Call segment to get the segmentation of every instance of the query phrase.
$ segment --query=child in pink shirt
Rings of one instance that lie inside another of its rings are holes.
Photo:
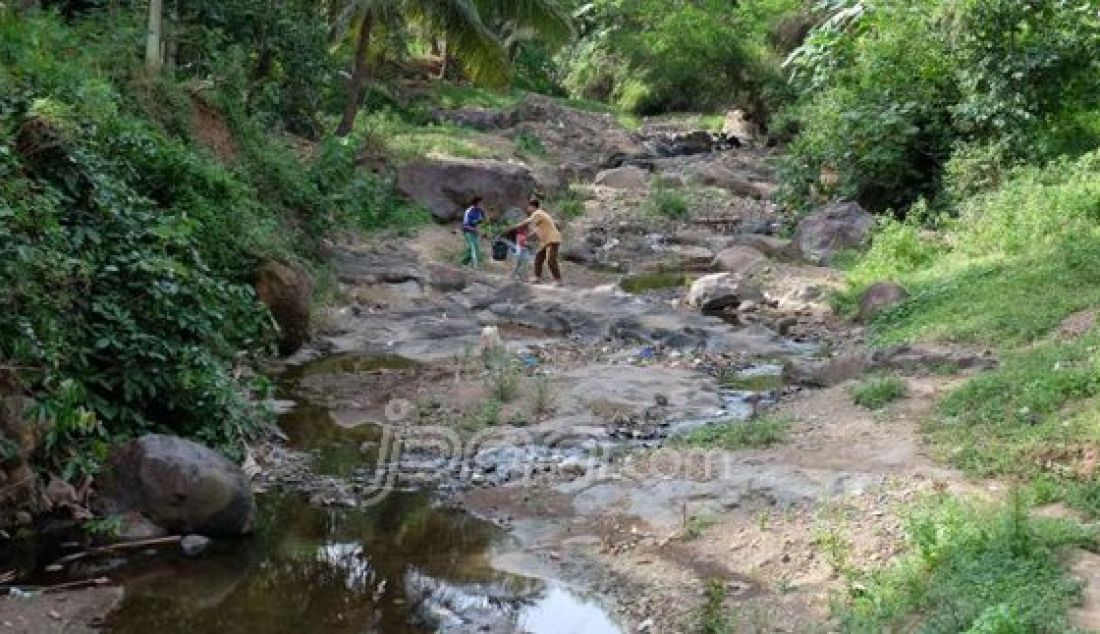
[[[512,277],[516,279],[524,279],[524,270],[531,258],[531,252],[527,246],[528,236],[528,230],[525,226],[512,229],[506,233],[504,237],[508,241],[515,259],[515,263],[512,274]]]

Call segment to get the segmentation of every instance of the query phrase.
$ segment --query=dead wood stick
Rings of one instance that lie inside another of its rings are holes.
[[[120,542],[99,547],[67,555],[55,561],[53,565],[66,564],[92,556],[116,551],[178,543],[182,538],[180,535],[121,542]]]

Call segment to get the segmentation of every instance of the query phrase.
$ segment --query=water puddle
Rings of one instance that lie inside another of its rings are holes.
[[[428,493],[393,493],[379,505],[363,510],[333,510],[311,507],[293,495],[269,496],[262,500],[257,534],[251,538],[219,543],[200,560],[185,560],[174,554],[149,554],[129,563],[119,577],[126,584],[126,598],[108,620],[106,631],[120,634],[191,634],[198,632],[253,634],[339,634],[357,632],[411,633],[464,631],[601,634],[621,631],[599,606],[555,583],[498,571],[491,564],[492,552],[508,535],[493,525],[457,511],[434,507]]]
[[[784,388],[783,366],[772,363],[760,363],[743,368],[731,370],[719,376],[719,394],[722,404],[721,410],[712,418],[674,422],[668,429],[668,436],[677,436],[686,434],[703,427],[717,423],[744,422],[760,414],[777,403]]]
[[[362,467],[374,464],[377,458],[378,443],[382,436],[381,427],[371,424],[363,424],[352,426],[338,424],[327,408],[306,404],[299,404],[279,418],[279,424],[292,448],[309,451],[313,457],[312,468],[316,474],[343,477],[349,477]]]
[[[764,393],[777,391],[783,389],[785,382],[783,376],[783,366],[775,364],[759,364],[723,374],[719,379],[719,383],[722,388],[736,391]]]
[[[126,598],[109,617],[106,631],[119,634],[192,634],[197,631],[236,634],[305,634],[461,632],[615,634],[621,631],[600,605],[555,581],[499,570],[491,564],[495,552],[515,545],[506,530],[458,510],[439,507],[431,491],[393,491],[376,505],[361,508],[323,508],[307,504],[300,493],[271,493],[260,498],[256,535],[246,539],[218,542],[199,560],[186,560],[172,550],[136,556],[112,576],[126,585]],[[351,480],[378,460],[379,426],[341,424],[340,415],[302,399],[279,420],[290,447],[312,453],[314,472]],[[284,378],[291,398],[301,381],[348,372],[404,371],[416,366],[401,359],[346,355],[314,362]]]

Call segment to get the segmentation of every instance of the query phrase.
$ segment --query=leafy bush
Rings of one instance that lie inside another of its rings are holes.
[[[652,114],[669,111],[710,110],[738,104],[756,114],[765,114],[767,98],[782,93],[777,64],[767,45],[767,34],[784,15],[801,9],[801,0],[774,0],[752,3],[730,3],[717,0],[698,2],[675,2],[674,9],[664,0],[600,1],[586,4],[581,16],[586,28],[579,42],[562,57],[566,68],[565,87],[575,96],[611,102],[624,109],[641,114]]]
[[[1070,0],[1042,0],[1030,4],[1011,0],[971,0],[946,4],[933,0],[884,0],[872,3],[833,2],[833,16],[817,27],[788,63],[803,95],[792,115],[802,125],[784,169],[787,200],[804,203],[820,196],[838,195],[857,199],[874,209],[902,209],[921,196],[934,198],[951,155],[961,145],[997,148],[997,164],[1010,164],[1020,158],[1049,157],[1070,146],[1048,135],[1065,136],[1063,130],[1082,130],[1080,114],[1096,107],[1095,94],[1100,84],[1092,51],[1100,41],[1100,19],[1087,3]],[[836,173],[836,185],[820,182],[822,173]]]
[[[262,130],[263,123],[247,115],[239,94],[228,87],[205,96],[228,117],[237,156],[217,158],[192,142],[191,95],[171,78],[146,79],[138,73],[134,56],[142,32],[90,18],[72,27],[51,16],[17,17],[0,11],[0,299],[8,308],[0,317],[0,360],[18,367],[37,400],[36,418],[49,423],[42,459],[68,476],[94,470],[112,441],[152,430],[195,437],[235,454],[247,434],[268,418],[249,394],[267,387],[248,367],[269,350],[275,331],[269,314],[251,288],[252,271],[261,259],[298,260],[313,253],[321,235],[345,227],[381,228],[420,222],[426,215],[397,203],[389,182],[358,169],[355,141],[321,143],[316,159],[305,162]]]
[[[190,199],[191,191],[149,191],[135,174],[123,148],[108,159],[99,153],[127,142],[109,125],[101,126],[108,139],[76,135],[79,119],[57,120],[40,100],[24,111],[24,104],[12,103],[5,123],[16,128],[16,142],[0,145],[2,188],[0,192],[0,294],[9,309],[0,318],[0,356],[26,369],[40,397],[39,419],[54,421],[48,445],[61,461],[101,454],[103,449],[86,450],[84,439],[100,445],[111,437],[162,428],[232,448],[261,418],[229,371],[241,350],[262,350],[270,332],[270,319],[249,285],[225,277],[230,269],[248,261],[246,239],[230,249],[228,236],[213,237],[218,227],[203,226],[203,211],[218,199]],[[172,144],[143,144],[145,164],[157,167],[159,160],[177,161]],[[217,193],[220,183],[216,179],[201,182]],[[152,135],[128,137],[130,141],[154,139]],[[77,412],[87,407],[97,422]],[[178,207],[187,201],[194,215]]]
[[[1018,495],[1001,508],[968,505],[946,496],[932,498],[914,510],[906,522],[910,551],[893,564],[860,580],[859,589],[837,610],[844,632],[917,631],[931,633],[980,632],[1070,632],[1066,611],[1080,593],[1080,585],[1068,577],[1061,566],[1065,550],[1093,543],[1094,534],[1064,520],[1032,519]]]

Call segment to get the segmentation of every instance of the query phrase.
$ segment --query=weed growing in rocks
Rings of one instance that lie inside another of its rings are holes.
[[[519,133],[514,140],[516,154],[522,156],[529,156],[542,158],[547,156],[547,150],[541,139],[537,136],[529,132],[524,131]]]
[[[566,192],[554,200],[551,204],[551,208],[556,210],[567,219],[573,219],[581,217],[585,212],[585,201],[582,195],[575,187],[571,186]]]
[[[746,421],[734,421],[704,426],[684,436],[681,442],[687,446],[731,450],[768,447],[786,440],[791,423],[788,418],[776,416],[764,416]]]
[[[897,377],[891,376],[880,376],[869,378],[861,382],[852,389],[852,399],[856,404],[871,410],[878,410],[883,408],[895,401],[905,397],[907,393],[907,387],[904,381]]]
[[[841,525],[830,523],[819,527],[815,532],[814,539],[815,546],[821,550],[830,566],[836,574],[847,577],[854,572],[851,560],[852,545],[844,536]]]
[[[483,350],[482,357],[488,372],[486,380],[492,398],[502,403],[512,402],[519,394],[522,380],[522,372],[518,362],[502,345]]]
[[[653,191],[647,204],[650,212],[671,219],[682,219],[689,213],[689,207],[687,199],[681,194],[675,191],[658,187]]]
[[[726,588],[720,580],[714,579],[709,581],[705,590],[706,601],[700,613],[698,631],[702,634],[729,634],[735,631],[735,624],[732,613],[726,609],[724,604],[726,597]]]
[[[703,535],[708,529],[716,525],[718,521],[714,515],[693,515],[687,521],[683,533],[684,540],[692,540],[697,539]]]
[[[489,398],[473,409],[465,413],[457,422],[457,427],[462,430],[471,433],[480,431],[488,427],[492,427],[498,424],[503,404],[500,400],[493,398]]]
[[[532,399],[532,411],[534,420],[539,420],[549,414],[553,411],[556,398],[553,385],[549,377],[540,374],[532,379],[533,390]]]

